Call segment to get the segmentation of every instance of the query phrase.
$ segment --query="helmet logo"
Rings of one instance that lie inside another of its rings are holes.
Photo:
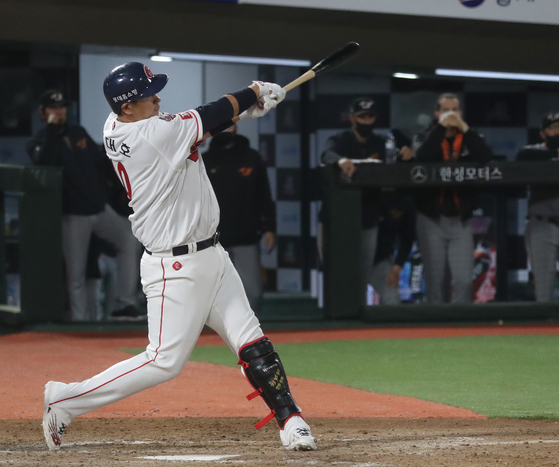
[[[145,65],[144,66],[144,71],[146,75],[149,79],[153,78],[154,76],[150,69]]]

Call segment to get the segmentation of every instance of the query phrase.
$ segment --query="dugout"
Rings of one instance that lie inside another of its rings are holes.
[[[528,83],[435,77],[436,67],[514,71],[559,74],[559,62],[550,58],[549,50],[554,50],[559,40],[558,27],[551,24],[534,24],[330,10],[181,0],[164,0],[155,4],[146,0],[113,2],[106,0],[89,0],[75,3],[64,0],[0,0],[0,77],[4,108],[10,108],[17,95],[12,83],[26,81],[20,71],[32,69],[31,92],[37,94],[40,87],[62,84],[70,96],[72,115],[81,124],[91,115],[91,101],[95,101],[95,84],[82,85],[79,80],[96,72],[95,65],[85,71],[84,55],[101,55],[107,51],[117,56],[143,55],[164,50],[195,53],[304,59],[314,62],[349,39],[360,42],[363,48],[357,59],[335,73],[320,78],[300,88],[296,97],[281,108],[281,118],[291,118],[291,124],[265,131],[252,130],[254,146],[283,147],[284,152],[297,151],[298,160],[270,166],[286,189],[282,195],[285,219],[299,218],[298,232],[293,224],[284,231],[281,249],[293,253],[265,270],[277,282],[280,274],[286,289],[268,289],[263,320],[306,320],[343,319],[318,307],[319,269],[316,263],[316,218],[321,198],[318,170],[320,152],[327,137],[348,125],[343,114],[348,101],[355,94],[371,93],[381,103],[385,117],[378,130],[383,134],[393,127],[411,130],[416,124],[402,115],[401,108],[429,113],[432,99],[440,92],[453,91],[466,99],[468,116],[476,108],[481,109],[475,116],[489,136],[495,152],[510,159],[520,145],[537,141],[537,119],[548,104],[559,108],[559,87],[553,83]],[[304,70],[295,68],[283,69],[267,65],[238,73],[241,65],[216,66],[201,61],[196,81],[203,99],[222,89],[213,77],[253,76],[252,70],[270,79],[287,80]],[[0,129],[0,155],[16,154],[25,138],[4,125]],[[508,105],[509,124],[493,120],[483,127],[491,110],[487,102],[494,106]],[[418,73],[422,78],[411,81],[393,78],[395,71]],[[24,124],[34,129],[38,123],[32,117]],[[29,105],[23,110],[33,116],[35,107]],[[231,23],[239,33],[231,40]],[[13,162],[23,164],[27,162],[16,158]],[[295,196],[288,186],[296,187]],[[522,242],[519,234],[513,242]]]
[[[16,325],[35,322],[60,321],[63,317],[65,291],[63,278],[62,244],[61,173],[59,169],[48,167],[29,167],[0,164],[0,218],[6,219],[5,228],[0,229],[0,261],[6,266],[0,269],[0,320],[1,324]]]
[[[343,177],[337,167],[323,165],[324,201],[323,229],[324,241],[324,305],[326,316],[332,319],[359,318],[371,323],[398,322],[490,321],[529,319],[546,320],[559,318],[559,304],[538,304],[515,301],[510,290],[509,271],[515,264],[525,262],[525,253],[513,250],[518,247],[507,236],[507,226],[515,206],[510,202],[526,195],[524,186],[554,183],[559,177],[559,165],[552,161],[536,164],[528,162],[491,162],[487,165],[455,163],[452,169],[474,174],[474,178],[461,177],[457,180],[443,175],[449,163],[423,163],[413,161],[391,165],[368,163],[359,164],[353,179]],[[478,196],[484,196],[490,199],[494,208],[494,237],[497,244],[495,292],[493,299],[484,304],[450,305],[407,304],[386,306],[381,305],[362,307],[360,297],[361,190],[372,187],[407,189],[411,188],[419,195],[423,187],[466,186],[476,187]]]

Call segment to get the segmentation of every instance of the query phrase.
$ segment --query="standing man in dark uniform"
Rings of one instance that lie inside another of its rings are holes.
[[[87,306],[86,277],[87,258],[91,235],[94,234],[113,245],[117,252],[118,276],[118,291],[112,316],[116,318],[142,319],[137,310],[136,290],[139,278],[138,243],[132,234],[130,224],[127,218],[119,215],[107,204],[107,188],[105,179],[106,157],[82,126],[67,123],[67,104],[62,92],[55,90],[48,90],[40,97],[39,116],[46,125],[27,145],[28,154],[35,164],[62,167],[63,250],[65,262],[72,321],[95,321],[96,317],[93,310]]]
[[[417,211],[417,238],[424,265],[427,301],[431,303],[443,303],[447,293],[444,289],[447,265],[450,271],[452,294],[450,303],[459,304],[470,303],[472,298],[472,276],[474,264],[474,248],[473,235],[470,223],[474,207],[473,200],[474,193],[466,188],[454,186],[439,188],[423,188],[417,192],[416,201]],[[415,136],[414,141],[421,143],[416,152],[418,162],[448,162],[449,166],[457,161],[487,163],[492,159],[492,150],[485,142],[463,119],[458,95],[447,93],[438,98],[435,112],[436,122],[426,132]]]
[[[366,97],[361,97],[351,101],[349,119],[352,128],[329,138],[326,148],[322,155],[322,162],[328,164],[337,164],[347,177],[351,177],[356,169],[351,159],[375,159],[381,161],[385,160],[385,139],[373,133],[374,124],[377,118],[377,110],[373,99]],[[363,303],[366,304],[366,293],[368,281],[371,274],[377,246],[378,226],[378,221],[380,213],[381,189],[362,190],[362,277]]]
[[[553,185],[540,185],[531,187],[528,212],[528,220],[525,233],[525,242],[535,282],[536,302],[553,302],[554,285],[556,273],[557,249],[559,245],[559,185]],[[559,161],[559,111],[546,114],[543,118],[540,133],[543,143],[527,146],[518,153],[516,160],[521,161]]]
[[[257,316],[261,310],[263,287],[260,265],[260,241],[262,237],[266,251],[271,252],[276,246],[276,212],[271,193],[266,167],[259,153],[249,147],[249,140],[245,137],[237,134],[237,126],[233,125],[228,130],[214,136],[210,143],[209,150],[203,156],[208,176],[215,192],[220,208],[220,222],[218,228],[220,235],[220,242],[228,253],[240,276],[252,309]]]

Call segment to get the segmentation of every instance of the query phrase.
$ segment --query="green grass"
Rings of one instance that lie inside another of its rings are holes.
[[[408,396],[467,409],[492,417],[535,418],[559,418],[559,336],[484,336],[480,337],[343,341],[274,345],[282,359],[288,375],[347,386],[372,392]],[[236,367],[236,359],[226,346],[195,347],[191,360]]]

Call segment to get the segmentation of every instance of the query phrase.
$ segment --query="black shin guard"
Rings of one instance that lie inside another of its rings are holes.
[[[260,394],[272,413],[257,424],[256,429],[260,428],[275,416],[279,427],[282,428],[290,415],[299,414],[301,410],[290,393],[286,375],[281,361],[272,344],[266,336],[256,341],[245,345],[239,352],[239,364],[243,367],[245,375],[256,391],[246,397],[249,401]]]

